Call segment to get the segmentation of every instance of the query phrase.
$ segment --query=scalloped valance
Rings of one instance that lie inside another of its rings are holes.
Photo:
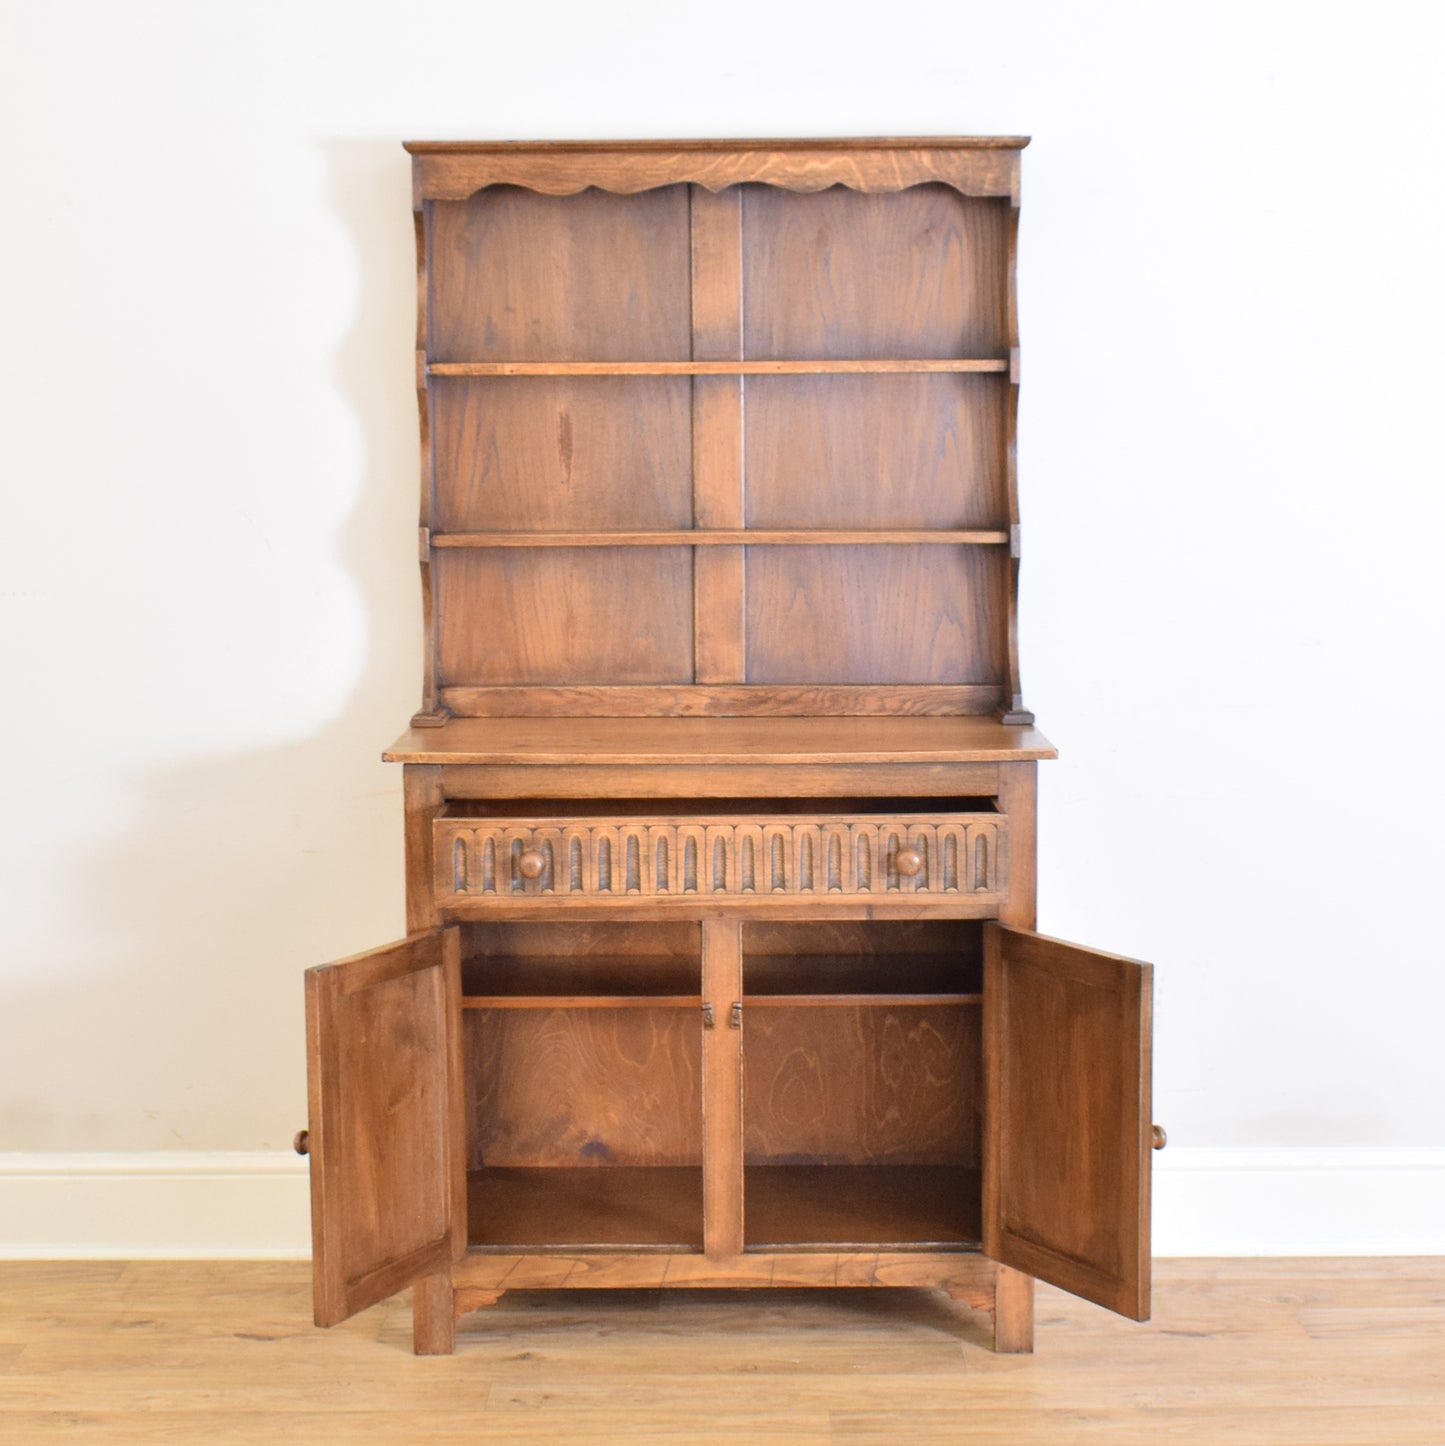
[[[617,194],[628,194],[688,182],[714,192],[740,183],[762,183],[800,192],[816,192],[836,185],[863,192],[888,193],[931,182],[947,185],[971,197],[1006,196],[1018,205],[1019,153],[1028,142],[1027,137],[964,137],[879,141],[784,141],[517,143],[407,142],[414,164],[414,206],[429,200],[461,200],[488,186],[507,184],[554,196],[571,195],[592,187]]]

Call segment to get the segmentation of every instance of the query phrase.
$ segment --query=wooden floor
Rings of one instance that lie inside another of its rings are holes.
[[[0,1442],[270,1443],[613,1442],[1068,1443],[1445,1443],[1445,1260],[1157,1262],[1154,1321],[1140,1327],[1041,1287],[1037,1355],[1005,1358],[990,1353],[988,1322],[930,1291],[517,1294],[463,1321],[455,1358],[413,1358],[405,1297],[327,1333],[311,1328],[307,1267],[267,1263],[0,1264]]]

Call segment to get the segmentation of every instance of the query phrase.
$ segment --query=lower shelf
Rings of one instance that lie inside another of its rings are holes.
[[[981,1174],[976,1168],[948,1166],[749,1165],[745,1172],[745,1228],[747,1249],[818,1249],[977,1248],[981,1239]]]
[[[749,1165],[744,1173],[746,1250],[834,1251],[939,1250],[977,1249],[981,1238],[981,1183],[978,1169],[951,1166]],[[703,1177],[699,1167],[487,1167],[468,1176],[469,1245],[473,1250],[534,1252],[591,1250],[698,1251],[703,1247]]]
[[[699,1250],[702,1244],[703,1214],[702,1171],[700,1167],[656,1166],[600,1166],[592,1167],[491,1167],[468,1174],[469,1245],[474,1249],[614,1248],[621,1247],[660,1250]]]

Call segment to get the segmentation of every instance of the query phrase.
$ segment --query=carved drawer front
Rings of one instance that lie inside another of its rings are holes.
[[[443,908],[553,898],[592,902],[747,901],[901,902],[915,896],[974,903],[982,913],[1002,895],[1007,881],[1007,819],[991,808],[987,811],[914,813],[691,815],[635,814],[477,817],[478,804],[455,804],[434,823],[436,899]]]

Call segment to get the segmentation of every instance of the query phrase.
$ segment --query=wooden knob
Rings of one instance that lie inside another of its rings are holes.
[[[523,877],[529,879],[537,879],[543,874],[546,864],[545,855],[538,849],[527,849],[522,851],[518,859],[518,868]]]
[[[309,1155],[309,1129],[303,1128],[296,1133],[293,1140],[293,1148],[298,1155],[303,1156]]]
[[[921,852],[911,848],[899,849],[895,855],[894,862],[897,873],[902,876],[910,877],[918,875],[922,870],[924,861]]]
[[[1156,1124],[1152,1126],[1152,1148],[1155,1150],[1162,1150],[1167,1145],[1167,1133],[1163,1127]]]

